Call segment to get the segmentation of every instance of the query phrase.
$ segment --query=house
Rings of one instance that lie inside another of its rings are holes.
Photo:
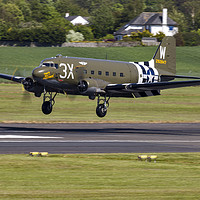
[[[89,24],[89,18],[88,17],[76,16],[70,16],[69,13],[66,13],[65,15],[65,19],[66,19],[72,23],[74,25],[85,25]]]
[[[141,32],[144,30],[148,30],[153,34],[155,35],[156,34],[159,32],[163,32],[166,36],[172,36],[178,33],[178,28],[177,26],[178,24],[170,18],[168,17],[166,8],[164,8],[162,13],[154,12],[144,12],[132,20],[122,27],[116,32],[114,34],[116,40],[120,40],[124,38],[122,37],[126,35],[130,36],[132,32]]]

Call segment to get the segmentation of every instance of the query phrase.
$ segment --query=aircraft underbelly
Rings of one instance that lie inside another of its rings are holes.
[[[73,90],[77,88],[73,85],[66,83],[67,82],[61,83],[56,80],[52,79],[53,80],[43,80],[37,81],[41,84],[47,87],[55,89],[67,91],[68,90]]]

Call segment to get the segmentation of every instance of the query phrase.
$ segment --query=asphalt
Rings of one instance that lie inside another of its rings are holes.
[[[33,151],[42,152],[48,152],[52,154],[65,153],[63,154],[76,153],[141,153],[164,152],[200,152],[200,124],[196,123],[184,124],[156,124],[152,123],[144,124],[126,124],[96,123],[97,124],[89,123],[59,123],[57,124],[0,124],[0,154],[17,154],[28,153]]]

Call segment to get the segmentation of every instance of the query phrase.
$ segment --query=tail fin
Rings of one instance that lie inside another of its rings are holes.
[[[168,36],[166,37],[164,37],[158,48],[153,58],[155,66],[162,78],[162,75],[175,75],[176,73],[176,42],[174,37]],[[172,80],[172,78],[165,78],[165,81]]]

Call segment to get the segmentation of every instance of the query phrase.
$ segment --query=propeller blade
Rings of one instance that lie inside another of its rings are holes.
[[[73,101],[76,99],[76,95],[70,95],[65,92],[65,95],[68,100]]]

